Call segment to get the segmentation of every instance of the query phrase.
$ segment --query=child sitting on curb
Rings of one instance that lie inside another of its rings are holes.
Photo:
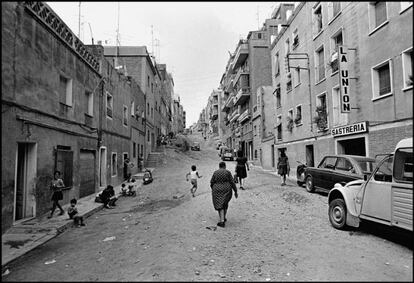
[[[68,209],[68,214],[70,218],[70,219],[74,219],[74,222],[77,227],[84,226],[85,226],[84,221],[83,223],[83,218],[82,216],[78,216],[78,211],[76,207],[77,201],[76,199],[72,199],[70,202],[70,206]]]

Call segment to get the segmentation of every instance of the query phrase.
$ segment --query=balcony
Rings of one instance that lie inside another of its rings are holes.
[[[235,74],[233,74],[229,77],[228,77],[224,85],[224,91],[229,92],[232,90],[234,83]]]
[[[234,78],[234,81],[236,85],[238,81],[240,79],[241,75],[247,75],[248,77],[249,73],[249,67],[244,67],[246,68],[239,68]]]
[[[222,110],[223,112],[227,112],[233,105],[234,96],[230,94],[227,99],[223,105]]]
[[[254,119],[259,116],[261,115],[261,109],[257,106],[259,105],[255,105],[253,108],[253,119]]]
[[[234,106],[236,106],[244,104],[250,97],[250,88],[240,88],[236,95],[234,99]]]
[[[247,109],[239,116],[238,120],[241,124],[242,123],[250,119],[251,116],[250,113],[249,109]]]
[[[211,118],[212,120],[216,120],[218,117],[218,107],[214,107],[212,110],[211,114]]]
[[[233,71],[237,70],[237,68],[243,64],[243,63],[247,58],[249,54],[249,50],[247,41],[240,41],[242,42],[238,45],[233,62],[233,66],[232,67]]]
[[[232,114],[230,116],[230,122],[234,122],[235,121],[239,118],[240,114],[239,109],[235,109],[237,110],[234,110]]]

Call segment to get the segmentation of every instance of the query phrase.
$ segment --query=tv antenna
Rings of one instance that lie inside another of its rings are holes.
[[[81,3],[79,0],[78,10],[79,8],[78,21],[78,38],[80,38],[81,21]]]
[[[92,45],[94,45],[94,42],[93,35],[90,23],[88,22],[89,27],[91,36]]]

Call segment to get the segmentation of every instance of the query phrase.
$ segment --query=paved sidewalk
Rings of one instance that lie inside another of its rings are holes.
[[[69,228],[74,227],[74,221],[67,216],[67,209],[70,204],[67,204],[61,207],[66,211],[64,215],[59,216],[59,209],[56,210],[54,215],[51,219],[47,218],[49,213],[39,217],[25,221],[16,225],[9,229],[6,233],[2,235],[2,275],[6,268],[6,265],[39,246],[52,239]],[[85,219],[93,214],[103,208],[103,204],[95,202],[96,193],[77,200],[77,207],[80,215]],[[138,190],[142,185],[142,181],[143,173],[139,173],[132,176],[138,181]],[[121,183],[115,187],[114,186],[115,194],[119,195],[121,187]],[[146,168],[153,172],[154,168]]]

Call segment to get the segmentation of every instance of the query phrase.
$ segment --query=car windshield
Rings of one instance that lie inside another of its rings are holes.
[[[361,169],[363,173],[371,173],[374,169],[376,165],[376,163],[375,161],[359,160],[357,162]]]

